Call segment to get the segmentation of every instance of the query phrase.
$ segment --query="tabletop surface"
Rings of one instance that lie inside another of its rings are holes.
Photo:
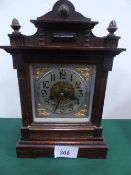
[[[16,154],[15,147],[20,135],[21,119],[7,119],[1,118],[0,121],[0,175],[39,175],[97,175],[131,175],[131,120],[103,120],[102,124],[104,129],[103,134],[107,144],[108,144],[109,148],[107,159],[103,160],[90,159],[86,158],[70,159],[60,158],[56,159],[52,158],[46,158],[24,159],[20,159],[16,158]]]

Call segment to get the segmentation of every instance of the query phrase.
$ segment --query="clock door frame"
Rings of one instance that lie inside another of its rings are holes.
[[[89,56],[90,57],[88,61],[88,56],[88,54],[86,58],[84,53],[84,58],[81,54],[77,60],[76,61],[76,56],[73,56],[71,60],[71,58],[70,54],[67,56],[63,55],[57,56],[57,60],[54,59],[54,55],[38,56],[39,55],[36,56],[32,55],[24,56],[24,60],[28,60],[28,62],[23,62],[23,66],[22,64],[23,69],[18,69],[18,78],[20,87],[22,87],[22,89],[20,89],[21,98],[22,110],[24,112],[23,117],[24,120],[25,112],[29,111],[28,116],[28,120],[25,121],[27,122],[29,123],[24,126],[32,124],[33,120],[32,110],[32,103],[30,103],[31,99],[31,93],[30,66],[32,64],[75,64],[91,65],[95,65],[96,67],[95,87],[94,88],[93,101],[92,108],[91,121],[92,125],[100,126],[101,122],[102,115],[101,115],[103,107],[104,102],[104,98],[106,89],[106,82],[108,75],[109,68],[105,71],[106,70],[102,70],[102,65],[101,67],[103,61],[103,57],[95,56]],[[27,96],[29,97],[28,102],[24,101],[25,100],[25,96]],[[60,61],[63,59],[67,61]],[[26,89],[24,90],[23,91],[23,86]],[[70,62],[70,63],[69,62],[67,58],[69,58]],[[103,97],[103,102],[101,98],[101,97]],[[24,121],[23,121],[24,124],[26,122]],[[24,105],[28,103],[28,105]],[[47,59],[47,61],[44,60]],[[102,93],[99,92],[102,91]],[[68,52],[67,50],[66,53]],[[104,64],[103,67],[104,69]],[[75,59],[75,63],[74,61]],[[23,75],[22,73],[23,71]],[[98,107],[99,105],[99,109]],[[27,108],[28,106],[28,110]],[[97,111],[96,109],[97,107]]]

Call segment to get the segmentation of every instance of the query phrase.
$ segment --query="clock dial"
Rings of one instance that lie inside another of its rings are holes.
[[[32,109],[33,114],[33,118],[35,122],[70,122],[86,122],[90,121],[91,115],[93,96],[96,71],[95,65],[75,64],[70,65],[64,64],[34,64],[30,66],[31,75]]]
[[[46,110],[52,113],[61,115],[68,114],[72,113],[76,111],[85,103],[85,99],[87,98],[87,90],[86,83],[84,79],[80,74],[75,71],[71,69],[65,68],[56,68],[49,71],[40,78],[38,85],[38,99],[39,101],[43,106]]]

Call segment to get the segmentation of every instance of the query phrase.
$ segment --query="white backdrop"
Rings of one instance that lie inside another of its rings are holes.
[[[123,47],[127,48],[127,51],[116,57],[114,62],[113,71],[109,73],[109,77],[108,81],[103,116],[103,118],[131,118],[131,55],[131,34],[131,0],[99,0],[101,1],[93,0],[71,0],[75,6],[76,10],[80,12],[87,17],[91,18],[95,21],[99,21],[99,23],[92,32],[98,36],[103,36],[107,35],[107,29],[109,22],[113,19],[115,19],[117,23],[119,30],[115,33],[123,38],[119,41],[119,47]],[[22,27],[20,32],[27,35],[34,34],[36,30],[32,23],[28,20],[41,16],[47,12],[52,9],[52,7],[56,0],[21,0],[23,1],[15,0],[0,0],[0,45],[9,45],[9,39],[7,35],[12,32],[10,25],[13,18],[16,17],[19,21]],[[7,54],[4,50],[0,50],[0,117],[21,117],[19,94],[16,70],[13,70],[12,61],[11,55]]]

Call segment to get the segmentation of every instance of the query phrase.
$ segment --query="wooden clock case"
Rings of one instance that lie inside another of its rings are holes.
[[[31,20],[37,29],[37,32],[31,36],[26,36],[20,33],[20,26],[18,21],[14,19],[11,26],[14,30],[12,34],[9,34],[11,46],[0,46],[6,51],[12,55],[14,69],[17,69],[21,103],[22,115],[22,121],[23,125],[21,129],[21,137],[16,147],[17,155],[20,158],[40,157],[45,156],[54,156],[54,145],[67,145],[79,147],[78,157],[99,158],[106,158],[108,147],[102,137],[102,130],[101,123],[104,100],[107,82],[108,72],[112,70],[113,60],[115,56],[121,53],[125,49],[117,48],[120,37],[117,37],[114,33],[117,29],[115,21],[111,22],[108,28],[109,34],[104,37],[96,37],[91,31],[98,22],[93,21],[89,18],[87,18],[75,11],[74,5],[66,0],[61,0],[56,2],[52,10],[43,16],[37,18],[37,20]],[[91,64],[96,65],[96,75],[91,116],[90,122],[86,123],[36,123],[33,121],[31,92],[30,75],[30,64]]]

